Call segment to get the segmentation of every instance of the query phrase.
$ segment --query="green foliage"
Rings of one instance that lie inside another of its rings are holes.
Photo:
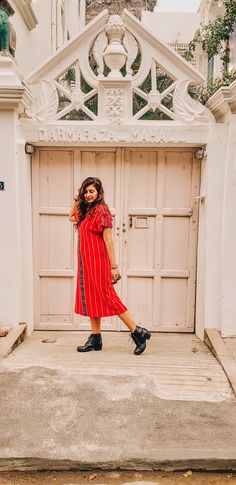
[[[190,62],[193,60],[197,42],[199,42],[199,39],[198,41],[194,39],[193,40],[189,42],[188,48],[182,55],[182,57],[186,59],[189,63]]]
[[[220,87],[225,86],[229,86],[236,78],[236,69],[230,72],[224,73],[224,74],[221,78],[219,77],[214,79],[212,83],[210,85],[206,86],[202,84],[200,86],[194,87],[196,88],[191,87],[191,93],[190,93],[194,98],[199,100],[202,104],[206,104],[208,100]]]
[[[197,36],[190,42],[188,51],[184,55],[185,59],[189,61],[193,59],[194,52],[196,48],[196,45],[199,41],[202,46],[203,50],[207,53],[209,59],[213,58],[217,54],[219,54],[221,59],[223,62],[224,70],[226,71],[228,66],[229,58],[229,38],[231,33],[233,32],[236,25],[236,0],[224,0],[225,12],[225,16],[217,18],[213,21],[203,26],[200,29]]]
[[[194,98],[199,100],[202,104],[206,104],[209,98],[222,86],[229,86],[236,78],[236,69],[230,71],[228,70],[229,58],[229,41],[230,35],[236,28],[236,0],[224,0],[225,12],[224,16],[218,18],[206,25],[201,27],[193,39],[189,44],[189,49],[182,55],[186,60],[191,62],[193,58],[197,43],[200,43],[203,49],[207,54],[209,60],[218,54],[223,62],[222,77],[218,77],[210,81],[207,86],[203,84],[195,88],[191,87],[191,94]]]

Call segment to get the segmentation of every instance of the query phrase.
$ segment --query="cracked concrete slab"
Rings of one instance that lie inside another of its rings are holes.
[[[49,344],[40,342],[46,333],[35,334],[5,360],[0,367],[1,407],[4,411],[0,416],[0,469],[85,469],[104,468],[173,470],[186,468],[210,470],[236,469],[236,402],[224,372],[205,344],[192,335],[153,335],[152,342],[146,353],[139,357],[132,355],[132,348],[126,334],[104,334],[104,351],[80,355],[74,351],[77,340],[83,340],[85,335],[56,333],[56,342]],[[194,345],[199,351],[192,351]]]

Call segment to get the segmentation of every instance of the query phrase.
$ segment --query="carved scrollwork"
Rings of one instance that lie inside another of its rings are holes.
[[[177,81],[175,89],[173,99],[173,110],[177,120],[178,119],[184,121],[187,123],[192,122],[200,122],[204,124],[208,124],[215,121],[213,114],[203,105],[199,101],[195,100],[190,96],[188,92],[188,88],[191,83],[190,79],[185,79]]]
[[[138,52],[138,44],[135,38],[127,29],[123,39],[123,44],[127,52],[127,59],[126,68],[127,74],[131,74],[131,76],[133,72],[131,68],[132,65],[137,56]]]
[[[103,54],[105,50],[108,45],[108,40],[105,32],[103,30],[98,36],[96,40],[95,41],[93,48],[93,53],[96,63],[97,61],[98,67],[98,72],[99,74],[103,74],[104,66],[104,61]]]
[[[106,95],[106,111],[109,122],[113,124],[121,124],[124,110],[124,103],[121,89],[107,89],[105,93]]]
[[[31,88],[34,94],[34,98],[29,110],[27,112],[28,116],[35,119],[39,121],[47,121],[51,119],[55,119],[58,110],[58,106],[59,102],[57,90],[54,85],[50,82],[46,80],[40,80],[36,85],[32,85]]]

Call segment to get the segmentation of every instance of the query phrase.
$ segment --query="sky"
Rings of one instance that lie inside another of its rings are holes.
[[[158,5],[155,9],[155,11],[159,11],[168,12],[172,11],[173,12],[182,12],[180,11],[188,12],[192,12],[196,11],[200,3],[200,0],[157,0],[157,5]]]

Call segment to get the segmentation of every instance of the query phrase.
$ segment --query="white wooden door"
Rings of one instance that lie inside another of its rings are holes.
[[[198,202],[195,197],[199,195],[200,165],[198,161],[193,159],[193,151],[188,149],[166,149],[152,150],[138,149],[125,151],[124,201],[123,252],[123,297],[135,320],[151,330],[163,331],[194,332],[195,302],[196,255],[197,245]]]
[[[120,163],[121,149],[112,148],[110,149],[99,149],[95,150],[91,149],[77,150],[74,151],[75,160],[74,167],[74,187],[77,188],[86,177],[93,176],[98,177],[102,182],[105,194],[105,200],[109,207],[113,216],[113,239],[118,260],[120,256],[120,248],[119,231],[121,215],[120,211],[121,185],[120,180],[121,174],[120,170],[121,166]],[[90,318],[73,314],[73,327],[83,330],[91,329]],[[101,319],[102,330],[117,330],[118,321],[118,317],[107,317]],[[77,234],[75,234],[74,255],[75,269],[77,266]],[[74,279],[74,295],[76,290],[76,276]],[[119,297],[120,295],[120,288],[118,288]]]
[[[114,217],[113,237],[117,258],[122,274],[122,279],[115,288],[136,320],[152,330],[165,331],[193,331],[194,325],[196,259],[198,204],[195,198],[199,193],[200,169],[199,161],[193,160],[193,151],[189,149],[102,149],[45,149],[37,149],[33,162],[33,219],[34,241],[34,281],[35,329],[90,329],[89,318],[74,314],[74,304],[77,268],[77,235],[68,219],[68,214],[75,190],[87,176],[97,176],[102,180],[105,190],[106,200]],[[117,317],[102,319],[102,328],[108,330],[126,329]]]
[[[74,308],[77,268],[77,237],[72,224],[68,219],[68,215],[75,191],[86,177],[93,176],[101,178],[105,191],[106,199],[114,218],[113,238],[118,260],[120,251],[119,241],[119,228],[121,215],[119,211],[120,203],[120,149],[99,149],[95,151],[90,149],[79,150],[75,149],[50,149],[46,148],[37,150],[33,160],[32,174],[33,182],[33,211],[34,267],[34,308],[35,328],[58,330],[90,329],[90,323],[89,318],[74,314]],[[117,317],[102,319],[102,329],[117,330]]]

